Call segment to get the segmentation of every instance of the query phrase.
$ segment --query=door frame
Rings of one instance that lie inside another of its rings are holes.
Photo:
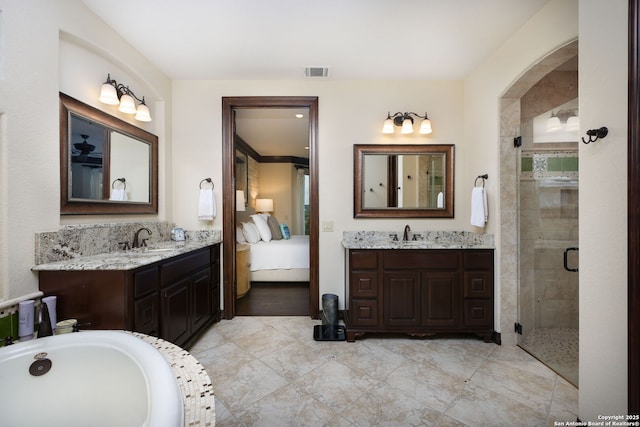
[[[223,242],[223,300],[224,304],[223,315],[224,319],[232,319],[235,315],[236,275],[235,238],[236,223],[235,218],[235,157],[236,147],[234,135],[235,131],[234,110],[249,108],[255,109],[264,108],[308,108],[309,112],[309,231],[309,246],[310,266],[309,289],[309,312],[312,319],[319,319],[319,230],[318,163],[317,147],[318,139],[318,97],[284,96],[250,96],[248,97],[222,97],[222,140],[223,186]]]

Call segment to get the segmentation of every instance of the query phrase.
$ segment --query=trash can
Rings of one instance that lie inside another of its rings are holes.
[[[322,294],[322,315],[321,319],[323,325],[328,325],[333,326],[338,324],[338,296],[334,294]]]
[[[346,330],[344,325],[338,325],[338,296],[333,294],[323,294],[321,300],[322,310],[321,317],[322,325],[314,325],[314,339],[317,341],[344,341],[346,338]]]

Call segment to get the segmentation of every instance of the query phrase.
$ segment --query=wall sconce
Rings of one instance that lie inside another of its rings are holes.
[[[547,118],[546,129],[547,132],[551,132],[558,131],[562,129],[564,123],[564,130],[569,131],[575,131],[579,130],[579,118],[577,114],[577,110],[560,110],[556,113],[552,112],[551,117]]]
[[[392,115],[389,112],[384,124],[382,132],[385,134],[391,134],[395,132],[394,126],[401,126],[401,134],[409,134],[413,133],[413,124],[414,120],[413,117],[423,119],[420,126],[419,133],[422,134],[428,134],[432,133],[431,121],[427,118],[427,112],[424,117],[412,112],[398,112]]]
[[[119,105],[119,111],[128,114],[135,114],[135,119],[139,121],[148,122],[152,120],[150,116],[149,108],[145,104],[144,96],[140,99],[126,86],[111,79],[109,73],[107,79],[102,85],[99,100],[101,102],[110,105]],[[141,103],[136,107],[134,99]]]
[[[273,212],[274,209],[273,204],[273,199],[256,199],[256,203],[255,208],[256,212]]]

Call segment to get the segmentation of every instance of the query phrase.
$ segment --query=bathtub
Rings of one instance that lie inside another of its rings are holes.
[[[175,427],[184,425],[184,408],[180,390],[170,365],[159,352],[148,343],[123,331],[85,331],[38,339],[0,348],[0,424],[8,426],[122,426]]]

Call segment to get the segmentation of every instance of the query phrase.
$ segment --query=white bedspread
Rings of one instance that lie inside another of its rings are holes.
[[[269,242],[260,241],[251,245],[250,252],[250,271],[280,269],[309,268],[309,236],[303,235],[292,235],[290,240],[273,240]]]

